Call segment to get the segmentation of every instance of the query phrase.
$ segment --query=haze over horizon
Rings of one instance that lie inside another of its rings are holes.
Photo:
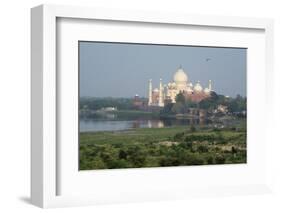
[[[212,80],[213,84],[213,88],[216,93],[233,97],[239,94],[246,97],[246,59],[247,49],[241,48],[228,48],[206,47],[160,45],[138,44],[116,43],[92,42],[79,42],[79,46],[80,96],[101,97],[120,97],[129,98],[137,94],[143,97],[147,97],[148,91],[148,80],[152,78],[153,88],[159,87],[159,79],[162,78],[164,84],[173,81],[173,76],[177,69],[181,66],[188,76],[188,80],[194,84],[199,80],[203,88],[208,87],[208,80]]]

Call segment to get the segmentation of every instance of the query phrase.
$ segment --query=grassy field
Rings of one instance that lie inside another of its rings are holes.
[[[80,133],[80,170],[104,169],[127,168],[153,167],[170,166],[200,165],[215,164],[246,163],[246,130],[243,123],[238,127],[227,129],[202,129],[198,127],[185,127],[181,126],[165,128],[146,128],[122,131],[89,133]]]

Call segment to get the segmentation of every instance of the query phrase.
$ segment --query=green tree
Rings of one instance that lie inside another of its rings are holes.
[[[235,155],[237,154],[237,149],[233,146],[232,145],[231,150],[232,154]]]
[[[171,110],[172,113],[176,114],[180,113],[184,113],[185,107],[183,106],[185,105],[180,102],[178,102],[174,104]]]
[[[178,93],[175,99],[176,101],[176,103],[182,103],[180,104],[185,105],[186,100],[184,94],[180,92],[181,93]]]
[[[134,167],[140,167],[144,166],[145,161],[146,159],[147,153],[145,153],[144,147],[140,146],[131,146],[133,147],[129,147],[128,151],[128,155],[127,159],[132,163]]]
[[[227,105],[229,111],[232,112],[239,112],[246,111],[246,105],[247,101],[246,97],[242,97],[242,96],[238,94],[235,98],[230,98],[226,104],[226,107]]]
[[[193,102],[189,99],[187,99],[185,103],[185,106],[188,108],[197,108],[198,107],[198,103],[194,102]]]
[[[174,141],[182,141],[184,137],[184,133],[182,132],[180,133],[175,134],[174,139]]]
[[[127,152],[121,149],[119,152],[119,159],[127,159],[127,154],[128,156]]]
[[[167,103],[169,104],[165,104],[164,108],[162,109],[160,113],[163,114],[168,114],[173,113],[172,110],[172,109],[174,105],[173,103]]]
[[[211,94],[209,98],[203,99],[203,100],[199,102],[199,108],[208,110],[212,110],[216,108],[217,108],[218,104],[219,104],[218,99],[219,101],[219,97],[215,92],[211,92]]]

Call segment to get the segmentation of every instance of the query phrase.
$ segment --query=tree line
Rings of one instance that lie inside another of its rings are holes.
[[[109,97],[105,98],[89,97],[81,97],[80,100],[80,109],[97,110],[98,110],[105,107],[117,107],[117,109],[124,110],[129,110],[134,109],[133,103],[133,99],[131,98],[115,98]]]
[[[185,96],[181,93],[179,93],[176,97],[176,103],[167,103],[161,111],[161,114],[179,114],[188,113],[188,111],[192,108],[203,109],[209,111],[209,112],[218,108],[219,104],[220,105],[226,106],[229,112],[232,113],[240,112],[246,111],[246,104],[247,100],[246,97],[242,97],[241,95],[237,95],[235,98],[229,97],[223,96],[225,95],[220,95],[214,92],[211,92],[210,97],[207,98],[197,103],[193,102],[189,99],[185,98]]]

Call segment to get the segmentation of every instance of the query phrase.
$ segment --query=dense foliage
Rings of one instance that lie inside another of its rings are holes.
[[[217,105],[222,105],[227,106],[229,112],[239,112],[246,111],[246,104],[247,100],[246,97],[241,97],[243,96],[238,95],[234,98],[216,94],[215,92],[212,92],[210,97],[199,102],[199,108],[204,109],[210,110],[215,109],[219,106]]]
[[[89,119],[98,119],[113,118],[109,116],[113,116],[115,120],[123,120],[144,119],[148,119],[159,118],[159,111],[151,111],[139,110],[134,106],[132,98],[113,98],[109,97],[107,98],[85,97],[81,97],[79,104],[79,114],[80,118]],[[117,109],[113,111],[102,111],[102,108],[113,107]],[[145,101],[142,97],[140,100]]]
[[[238,130],[232,129],[216,130],[218,129],[202,130],[192,126],[188,129],[180,127],[153,129],[138,129],[125,131],[115,132],[80,133],[80,170],[102,169],[129,168],[169,166],[200,165],[209,164],[246,163],[246,132],[244,128]]]
[[[164,115],[171,115],[187,113],[190,108],[204,109],[210,112],[213,110],[217,109],[219,105],[223,105],[227,107],[228,111],[231,113],[240,113],[244,111],[246,111],[246,102],[247,102],[246,98],[239,95],[238,95],[234,98],[216,94],[215,92],[211,92],[211,93],[210,97],[203,100],[198,103],[197,103],[185,98],[185,96],[181,93],[179,93],[176,97],[176,103],[170,103],[166,104],[164,108],[161,110],[161,114]]]
[[[120,110],[130,110],[134,108],[133,105],[133,99],[131,98],[114,98],[110,97],[106,98],[86,97],[81,97],[80,100],[79,105],[80,103],[80,109],[98,110],[105,107],[116,107]]]

